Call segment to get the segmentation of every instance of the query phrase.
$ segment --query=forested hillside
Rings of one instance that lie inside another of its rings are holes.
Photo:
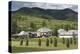
[[[12,31],[11,29],[12,33],[18,33],[23,30],[26,31],[35,31],[40,28],[43,27],[47,27],[53,30],[57,28],[57,29],[61,28],[68,29],[77,29],[77,14],[79,13],[72,11],[74,10],[69,9],[57,10],[52,9],[54,10],[50,9],[46,9],[36,8],[38,7],[30,8],[24,7],[16,11],[11,11],[11,27]]]

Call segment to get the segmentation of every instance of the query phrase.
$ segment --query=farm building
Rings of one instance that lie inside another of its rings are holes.
[[[69,30],[67,31],[63,29],[59,29],[58,32],[60,34],[58,34],[60,38],[64,37],[65,38],[69,38],[74,36],[72,35],[78,36],[78,31],[76,30]]]
[[[28,36],[28,32],[22,31],[21,32],[17,34],[13,34],[12,37],[14,38],[21,37]]]
[[[40,37],[45,37],[52,36],[52,30],[48,28],[44,27],[37,30],[37,36]]]
[[[52,30],[48,28],[44,27],[39,29],[38,28],[37,32],[31,32],[27,31],[29,32],[22,31],[18,34],[13,34],[12,37],[28,37],[26,38],[32,37],[30,38],[35,37],[47,37],[52,36]],[[58,35],[60,38],[64,38],[62,37],[67,38],[73,37],[74,34],[77,38],[78,34],[78,31],[76,30],[70,30],[66,31],[65,29],[60,29],[56,31],[58,31]]]
[[[12,37],[22,37],[20,36],[25,37],[36,37],[37,36],[37,32],[28,32],[22,31],[18,34],[13,34]]]

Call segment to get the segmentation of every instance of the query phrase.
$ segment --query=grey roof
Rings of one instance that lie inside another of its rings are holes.
[[[53,31],[51,29],[44,27],[39,29],[38,28],[37,32],[46,32]]]

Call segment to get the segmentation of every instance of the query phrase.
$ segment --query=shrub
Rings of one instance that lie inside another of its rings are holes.
[[[20,43],[20,45],[23,45],[23,40],[21,40]]]
[[[38,45],[41,46],[41,39],[39,39]]]
[[[57,38],[54,38],[54,46],[57,47]]]
[[[49,39],[47,38],[46,42],[46,46],[49,46]]]

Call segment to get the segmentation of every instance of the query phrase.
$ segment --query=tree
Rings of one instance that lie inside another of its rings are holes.
[[[50,38],[50,42],[52,45],[53,41],[52,38]]]
[[[20,43],[20,45],[23,45],[23,40],[21,40]]]
[[[74,33],[73,31],[73,40],[75,45],[77,43],[76,39],[76,35]]]
[[[65,44],[65,38],[63,36],[62,41],[62,43]]]
[[[13,15],[12,17],[11,15],[11,34],[14,34],[20,32],[19,29],[20,29],[18,25],[18,22],[20,18],[17,14],[17,16]]]
[[[66,43],[66,47],[69,48],[70,47],[70,43],[68,38],[67,37]]]
[[[57,47],[57,38],[54,38],[54,46]]]
[[[43,27],[47,26],[46,22],[44,21],[43,20],[42,25]]]
[[[36,29],[36,23],[35,25],[32,21],[30,24],[31,31],[35,31]]]
[[[63,30],[64,25],[62,24],[61,23],[60,28],[62,28]]]
[[[46,42],[46,46],[49,46],[49,39],[47,38]]]
[[[54,30],[54,34],[53,32],[54,36],[58,37],[58,31],[57,30],[59,29],[55,28]]]
[[[73,42],[73,39],[71,37],[70,39],[70,44],[74,43]]]
[[[29,44],[29,40],[27,38],[26,42],[26,46],[30,45]]]
[[[17,33],[17,21],[15,20],[14,22],[12,19],[11,24],[11,34],[13,34]]]
[[[67,31],[70,29],[70,25],[67,24],[62,27]]]
[[[41,46],[41,39],[39,39],[38,45]]]

